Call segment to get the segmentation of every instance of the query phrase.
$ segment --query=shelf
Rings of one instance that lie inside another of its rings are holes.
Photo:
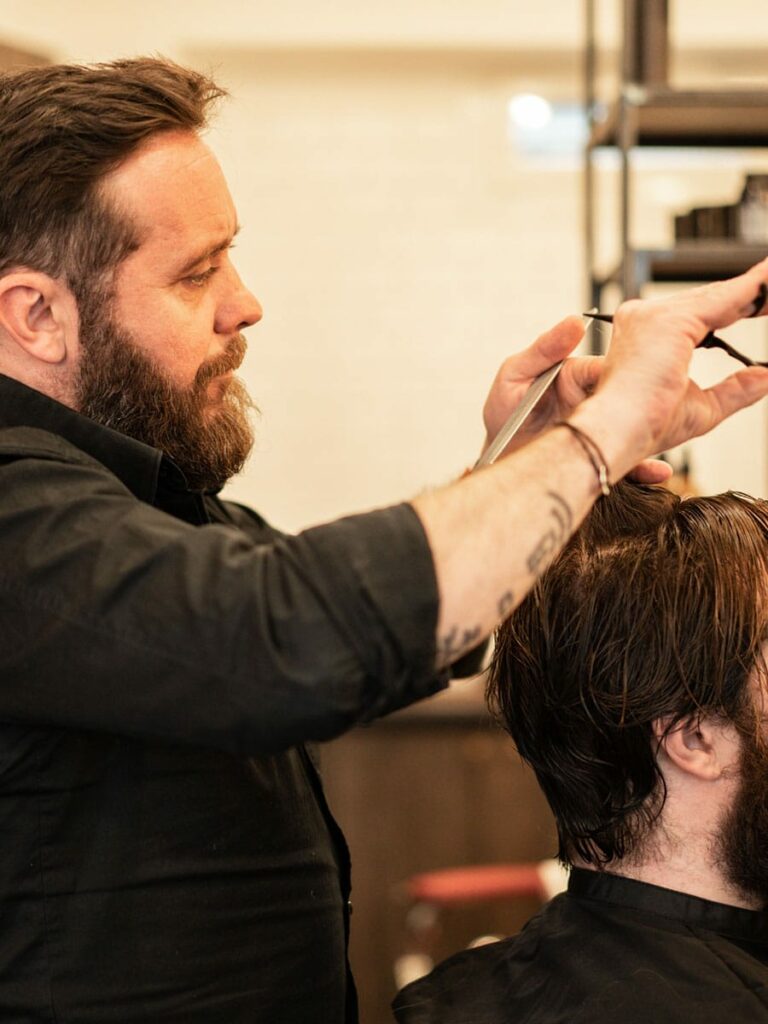
[[[628,252],[628,258],[634,260],[639,280],[650,283],[674,282],[681,283],[708,282],[732,277],[744,272],[756,263],[768,256],[768,243],[763,246],[746,245],[735,242],[701,240],[681,244],[673,248],[661,249],[633,249]],[[622,271],[620,265],[614,272],[599,280],[599,284],[621,283]]]
[[[646,89],[630,84],[625,91],[626,110],[634,122],[634,146],[681,146],[752,147],[768,145],[768,86],[763,90],[704,90],[688,91],[668,89]],[[619,146],[620,103],[612,107],[606,120],[594,125],[589,147]]]
[[[669,250],[635,250],[635,257],[648,260],[649,282],[706,282],[735,276],[744,272],[768,255],[768,246],[752,246],[704,241],[703,243],[685,244]]]

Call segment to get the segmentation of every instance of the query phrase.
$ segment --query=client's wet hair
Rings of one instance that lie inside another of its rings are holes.
[[[650,833],[665,801],[664,781],[657,763],[653,722],[664,719],[667,729],[702,716],[722,716],[744,730],[756,730],[756,714],[746,681],[754,668],[762,664],[761,649],[767,633],[768,503],[738,493],[683,499],[664,489],[623,484],[599,502],[575,536],[499,632],[489,680],[489,698],[524,759],[532,766],[557,820],[560,858],[569,863],[576,859],[599,866],[632,855]]]

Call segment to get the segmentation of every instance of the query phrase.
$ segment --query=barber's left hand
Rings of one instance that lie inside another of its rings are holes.
[[[581,317],[569,316],[541,335],[528,347],[505,360],[498,372],[485,403],[483,413],[486,436],[483,451],[490,444],[536,377],[559,361],[566,359],[553,386],[549,388],[506,449],[505,455],[521,447],[558,421],[566,418],[596,387],[602,371],[603,358],[598,356],[568,357],[583,338],[586,325]],[[662,483],[670,477],[672,470],[668,464],[659,460],[645,460],[629,475],[639,483]]]

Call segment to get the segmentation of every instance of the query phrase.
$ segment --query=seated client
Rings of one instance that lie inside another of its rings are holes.
[[[489,683],[490,699],[525,760],[532,766],[557,820],[560,859],[572,867],[568,891],[552,900],[516,937],[456,955],[401,992],[394,1005],[400,1024],[690,1024],[753,1024],[768,1020],[768,719],[764,652],[768,637],[768,502],[736,494],[682,500],[668,491],[623,484],[598,504],[581,529],[500,631]]]

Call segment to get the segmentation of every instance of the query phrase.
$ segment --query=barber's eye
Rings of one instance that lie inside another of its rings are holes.
[[[184,281],[194,287],[202,287],[217,271],[219,267],[212,266],[202,273],[185,277]]]

